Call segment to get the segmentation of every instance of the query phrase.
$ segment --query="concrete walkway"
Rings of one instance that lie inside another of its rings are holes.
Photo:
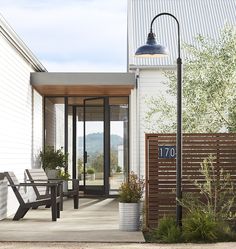
[[[22,220],[18,221],[14,221],[10,219],[7,219],[0,221],[0,241],[27,241],[34,242],[32,241],[43,242],[122,242],[144,242],[142,232],[129,232],[119,231],[118,226],[118,202],[114,199],[111,198],[107,199],[86,199],[82,198],[80,201],[80,208],[77,210],[73,209],[73,204],[72,200],[65,201],[64,210],[66,211],[61,212],[61,218],[54,222],[51,221],[51,209],[42,208],[35,210],[30,210]]]
[[[125,243],[68,243],[23,243],[16,242],[16,243],[9,242],[0,243],[0,249],[42,249],[46,248],[55,249],[107,249],[235,249],[236,247],[236,243],[227,243],[205,244],[154,244],[150,244]]]

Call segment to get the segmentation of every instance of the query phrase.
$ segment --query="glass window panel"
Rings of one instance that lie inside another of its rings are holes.
[[[109,102],[114,104],[110,106],[110,194],[117,194],[118,189],[123,181],[126,179],[128,171],[128,98],[109,98],[113,100]]]
[[[87,162],[85,165],[85,169],[86,173],[85,182],[86,187],[91,186],[104,186],[104,104],[103,99],[92,99],[85,101],[85,150],[87,153]]]
[[[84,166],[83,149],[84,151],[83,144],[84,137],[83,133],[84,129],[83,110],[83,107],[77,107],[77,136],[76,140],[77,144],[77,148],[76,153],[77,151],[77,167],[78,177],[80,180],[80,185],[83,186],[84,184]]]
[[[68,173],[70,174],[70,178],[72,178],[73,172],[73,141],[73,115],[72,106],[68,106],[68,155],[69,153],[68,160]]]

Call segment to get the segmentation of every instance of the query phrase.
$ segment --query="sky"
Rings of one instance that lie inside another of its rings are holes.
[[[125,72],[127,67],[126,63],[127,59],[127,0],[0,0],[0,10],[1,14],[33,53],[46,68],[50,72]]]

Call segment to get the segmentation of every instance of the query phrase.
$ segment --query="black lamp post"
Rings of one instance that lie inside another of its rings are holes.
[[[150,28],[150,32],[148,36],[146,44],[138,48],[135,54],[138,57],[162,57],[168,55],[168,49],[164,46],[156,43],[155,35],[152,31],[152,26],[154,21],[159,17],[165,15],[172,17],[176,21],[178,30],[178,47],[177,70],[177,122],[176,145],[176,198],[181,200],[182,196],[182,189],[181,185],[182,171],[182,60],[180,56],[180,26],[178,21],[176,17],[169,13],[160,13],[153,18],[151,22]],[[177,225],[181,225],[182,215],[182,208],[180,204],[176,201],[176,221]]]

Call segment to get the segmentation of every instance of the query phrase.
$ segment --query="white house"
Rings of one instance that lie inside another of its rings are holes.
[[[43,66],[27,47],[14,31],[7,23],[1,15],[0,17],[0,83],[1,87],[0,96],[0,112],[1,116],[0,133],[0,171],[14,171],[21,181],[25,178],[23,178],[24,169],[28,167],[30,168],[36,166],[35,156],[37,155],[42,146],[43,133],[42,132],[43,123],[42,100],[42,96],[30,86],[30,72],[45,72],[46,70]],[[12,213],[14,206],[13,199],[9,191],[8,208],[9,213]]]
[[[143,176],[145,171],[145,126],[144,117],[148,108],[145,99],[165,91],[162,83],[164,79],[163,70],[175,69],[177,49],[176,24],[168,17],[164,16],[155,21],[154,30],[160,43],[166,44],[171,52],[169,57],[162,59],[142,59],[134,57],[136,49],[145,43],[151,20],[157,13],[168,12],[176,16],[180,23],[181,31],[181,40],[189,43],[193,41],[193,37],[199,33],[216,37],[226,22],[236,25],[236,18],[235,14],[236,4],[235,0],[157,0],[128,0],[128,65],[129,71],[125,73],[85,73],[81,72],[69,73],[49,73],[1,16],[0,21],[0,83],[1,87],[0,96],[0,112],[1,116],[0,131],[0,172],[9,171],[14,171],[20,181],[24,180],[24,169],[29,168],[40,167],[38,153],[47,145],[52,145],[56,148],[63,147],[64,151],[69,152],[68,170],[73,178],[77,178],[79,174],[81,163],[84,170],[95,168],[95,180],[85,178],[80,181],[81,189],[86,193],[98,194],[107,196],[115,194],[120,183],[127,177],[127,173],[132,170]],[[14,212],[16,200],[9,190],[7,206],[8,214],[0,212],[0,219]],[[115,156],[119,157],[119,162],[124,170],[119,173],[113,160]],[[1,192],[1,183],[0,186],[0,198],[5,197]]]

